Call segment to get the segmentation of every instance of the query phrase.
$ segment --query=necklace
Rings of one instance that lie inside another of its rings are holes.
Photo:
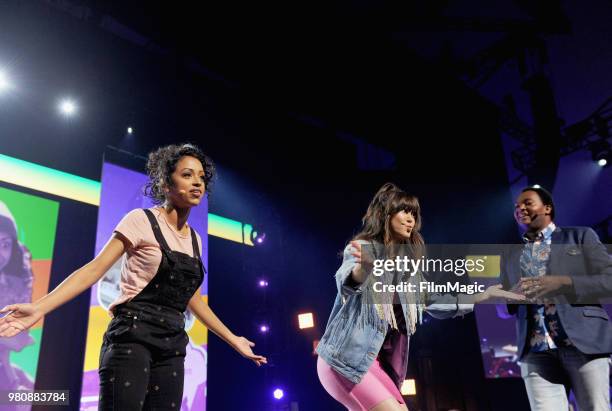
[[[163,219],[166,224],[171,230],[177,234],[182,237],[186,237],[189,235],[190,229],[189,231],[189,226],[187,222],[185,224],[185,232],[182,232],[175,227],[170,223],[166,217],[166,212],[162,208],[158,208],[158,210]]]

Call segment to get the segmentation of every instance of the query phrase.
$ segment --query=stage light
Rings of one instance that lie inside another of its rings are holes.
[[[266,235],[265,233],[261,234],[262,235],[257,234],[256,239],[257,244],[261,244],[265,241]]]
[[[265,280],[260,280],[258,284],[259,284],[259,287],[266,287],[268,286],[268,282]]]
[[[262,325],[261,325],[259,329],[261,333],[267,333],[269,330],[269,326],[268,326],[264,324]]]
[[[314,327],[314,323],[313,314],[311,312],[307,313],[299,314],[298,317],[299,328],[301,329],[310,328]]]
[[[594,161],[601,167],[605,167],[609,165],[612,160],[612,150],[610,144],[603,138],[602,138],[588,145],[591,152],[593,161]]]
[[[284,396],[284,392],[282,389],[278,388],[276,388],[273,392],[273,397],[277,400],[279,400],[283,398]]]
[[[541,188],[542,187],[538,184],[534,184],[532,187],[532,188],[537,189]]]
[[[76,114],[77,109],[77,105],[76,104],[73,100],[69,99],[64,99],[59,102],[58,108],[61,114],[62,114],[67,117],[74,116],[72,115]]]
[[[266,233],[259,233],[258,231],[254,230],[251,233],[250,238],[252,243],[256,245],[260,245],[264,243],[266,237]]]
[[[127,129],[127,133],[129,134],[133,134],[133,129],[132,127],[128,127]]]
[[[413,379],[407,379],[403,381],[401,388],[401,394],[405,396],[412,396],[416,395],[416,387],[415,380]]]

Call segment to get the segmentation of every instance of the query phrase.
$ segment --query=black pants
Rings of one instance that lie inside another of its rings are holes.
[[[189,339],[183,329],[184,323],[182,314],[175,312],[160,312],[153,315],[138,311],[123,310],[111,322],[105,334],[100,356],[99,374],[100,378],[100,390],[99,411],[114,410],[180,410],[183,394],[185,347]]]

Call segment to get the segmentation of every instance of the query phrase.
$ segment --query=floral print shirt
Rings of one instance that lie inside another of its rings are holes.
[[[567,347],[573,345],[566,333],[559,318],[555,304],[548,303],[544,302],[544,304],[529,305],[529,328],[531,331],[530,338],[528,342],[532,352],[539,352],[557,348],[561,346]],[[521,272],[523,277],[534,277],[546,275],[548,264],[550,259],[551,243],[551,237],[556,227],[552,221],[545,229],[538,233],[535,239],[526,237],[522,237],[525,243],[520,259]]]

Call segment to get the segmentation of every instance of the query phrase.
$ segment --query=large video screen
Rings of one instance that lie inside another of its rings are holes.
[[[0,187],[0,307],[17,303],[27,303],[38,299],[48,292],[59,209],[58,202],[6,188]],[[19,390],[33,390],[38,366],[44,319],[25,332],[14,337],[0,339],[0,390],[12,391]],[[19,410],[29,409],[32,407],[20,405]],[[4,409],[14,409],[7,405]]]

